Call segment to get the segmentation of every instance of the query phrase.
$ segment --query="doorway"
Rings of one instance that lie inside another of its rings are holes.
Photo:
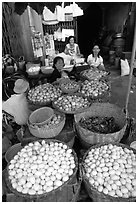
[[[80,49],[81,53],[83,54],[85,58],[91,53],[92,47],[96,40],[97,40],[99,32],[102,26],[102,9],[94,2],[89,5],[85,11],[84,9],[84,15],[77,18],[78,36],[78,42]],[[87,5],[87,2],[86,3]]]

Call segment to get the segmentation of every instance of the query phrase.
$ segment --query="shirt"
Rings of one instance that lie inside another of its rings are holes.
[[[79,51],[78,43],[77,45],[75,42],[73,47],[70,46],[70,44],[67,44],[65,48],[65,53],[71,55],[71,56],[75,55],[80,54]]]
[[[103,58],[101,56],[97,57],[96,61],[92,54],[90,54],[87,59],[87,62],[90,66],[94,66],[98,67],[99,65],[103,65]]]

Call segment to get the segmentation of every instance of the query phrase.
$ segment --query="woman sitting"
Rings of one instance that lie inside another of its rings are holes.
[[[89,55],[87,59],[87,63],[89,64],[91,68],[98,68],[100,70],[105,70],[104,64],[103,63],[103,59],[100,55],[100,53],[99,55],[100,50],[98,45],[95,45],[92,50],[92,54]]]
[[[80,54],[80,50],[78,44],[75,43],[75,37],[74,36],[70,36],[68,39],[68,43],[65,47],[64,53],[73,57],[73,56],[76,57],[82,57],[82,54]]]
[[[50,84],[51,83],[55,81],[59,81],[61,77],[62,78],[68,78],[68,76],[66,72],[64,71],[63,70],[64,65],[65,67],[64,60],[62,57],[58,56],[54,58],[53,65],[54,70],[49,80]]]

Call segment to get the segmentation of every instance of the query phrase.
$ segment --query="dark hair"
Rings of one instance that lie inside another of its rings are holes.
[[[75,42],[75,37],[73,36],[69,36],[68,39],[68,43],[69,43],[71,38],[73,38]]]
[[[62,60],[64,64],[64,59],[62,57],[58,56],[54,58],[53,63],[53,68],[56,68],[55,65],[57,62],[57,61]]]
[[[100,50],[100,48],[99,45],[95,44],[93,44],[92,49],[92,55],[94,56],[93,49],[96,45],[97,46],[99,47]],[[100,55],[100,51],[97,56],[99,57]]]

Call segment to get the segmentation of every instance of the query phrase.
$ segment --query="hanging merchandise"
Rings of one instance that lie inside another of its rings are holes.
[[[55,53],[55,48],[53,35],[49,35],[47,32],[44,37],[44,41],[46,49],[46,55],[50,55],[54,53]]]
[[[65,21],[73,21],[73,11],[72,6],[66,6],[64,9],[65,17]]]
[[[63,40],[65,43],[65,39],[69,37],[70,36],[74,36],[74,29],[62,29],[62,42]]]
[[[62,39],[62,31],[60,26],[57,30],[57,31],[54,32],[54,40],[56,40],[61,41]]]
[[[43,46],[43,42],[42,35],[39,31],[35,31],[34,29],[31,39],[32,39],[32,45],[35,58],[36,57],[42,57],[43,55],[43,51],[42,50]]]
[[[65,20],[64,6],[64,2],[63,1],[61,6],[57,5],[55,8],[55,15],[57,16],[57,20],[60,22],[64,22]]]
[[[43,12],[42,16],[43,16],[44,21],[46,25],[53,25],[58,23],[59,21],[58,22],[57,17],[55,13],[52,13],[45,5]]]
[[[73,17],[82,16],[83,14],[83,10],[74,2],[72,2],[74,3],[69,6],[72,8],[73,13]]]

